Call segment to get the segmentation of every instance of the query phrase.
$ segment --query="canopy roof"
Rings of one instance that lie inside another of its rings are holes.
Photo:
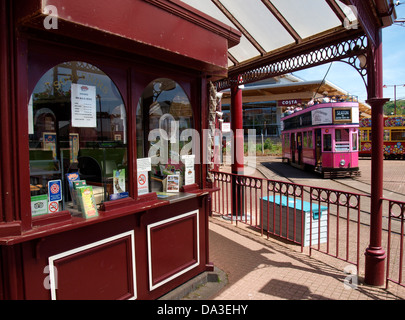
[[[240,31],[242,35],[240,43],[229,49],[228,54],[229,73],[236,75],[258,67],[262,64],[268,63],[275,56],[283,56],[299,48],[316,50],[316,46],[322,46],[326,40],[352,39],[365,34],[373,40],[372,28],[367,28],[367,24],[371,21],[375,25],[384,27],[392,24],[395,19],[395,12],[392,0],[290,0],[180,0],[188,5]]]
[[[285,76],[290,82],[266,83],[258,83],[254,85],[248,85],[243,88],[243,103],[252,103],[272,101],[289,100],[296,99],[306,103],[313,99],[323,98],[325,96],[334,97],[351,97],[350,93],[330,82],[325,80],[303,81],[290,75]],[[358,100],[361,114],[362,117],[371,117],[371,109],[369,105]],[[222,104],[230,104],[230,90],[225,90],[223,93]],[[353,98],[357,101],[357,96]]]

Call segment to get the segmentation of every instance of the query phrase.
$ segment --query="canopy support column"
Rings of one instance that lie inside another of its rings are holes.
[[[371,285],[380,286],[384,284],[385,280],[385,265],[386,253],[382,246],[382,215],[383,193],[383,172],[384,158],[383,147],[384,143],[383,139],[384,129],[384,113],[383,109],[384,105],[390,99],[383,99],[383,82],[382,78],[383,72],[382,63],[383,65],[382,54],[382,34],[380,29],[377,36],[376,34],[377,43],[375,47],[371,50],[368,64],[369,72],[368,91],[369,99],[367,102],[371,105],[372,111],[372,140],[373,144],[372,151],[371,200],[370,225],[370,242],[365,254],[365,283]]]
[[[243,107],[242,90],[239,86],[238,82],[231,86],[231,127],[234,137],[234,142],[232,150],[232,173],[237,174],[243,174],[244,170],[244,142],[243,119]]]

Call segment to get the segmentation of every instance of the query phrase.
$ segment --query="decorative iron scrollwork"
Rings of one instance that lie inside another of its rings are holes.
[[[368,40],[364,34],[355,38],[350,39],[308,52],[306,52],[280,60],[269,63],[258,68],[241,73],[237,78],[229,78],[217,81],[216,84],[217,90],[221,91],[230,87],[235,84],[240,85],[255,82],[267,78],[269,78],[296,71],[324,64],[335,61],[341,61],[352,65],[361,75],[365,83],[367,78],[367,68]]]

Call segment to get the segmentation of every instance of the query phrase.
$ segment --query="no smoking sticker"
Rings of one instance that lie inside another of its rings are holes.
[[[141,195],[149,193],[148,174],[148,172],[138,172],[138,195]]]
[[[48,207],[50,213],[55,213],[59,211],[59,203],[57,202],[51,202]]]
[[[146,182],[146,176],[143,174],[142,173],[139,177],[139,185],[144,185]]]

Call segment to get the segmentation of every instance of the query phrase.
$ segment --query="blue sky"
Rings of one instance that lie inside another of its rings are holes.
[[[393,24],[393,26],[383,29],[383,80],[385,85],[405,85],[405,27]],[[346,63],[338,62],[334,62],[326,78],[330,82],[347,91],[351,94],[358,96],[361,101],[365,101],[367,97],[366,87],[359,73],[352,67]],[[305,80],[322,80],[325,76],[330,64],[325,65],[293,73],[297,76]],[[396,8],[398,19],[405,20],[405,1],[400,2],[404,3]],[[390,98],[394,101],[394,87],[389,87],[384,90],[384,98]],[[397,99],[405,99],[405,87],[401,86],[397,87]]]

